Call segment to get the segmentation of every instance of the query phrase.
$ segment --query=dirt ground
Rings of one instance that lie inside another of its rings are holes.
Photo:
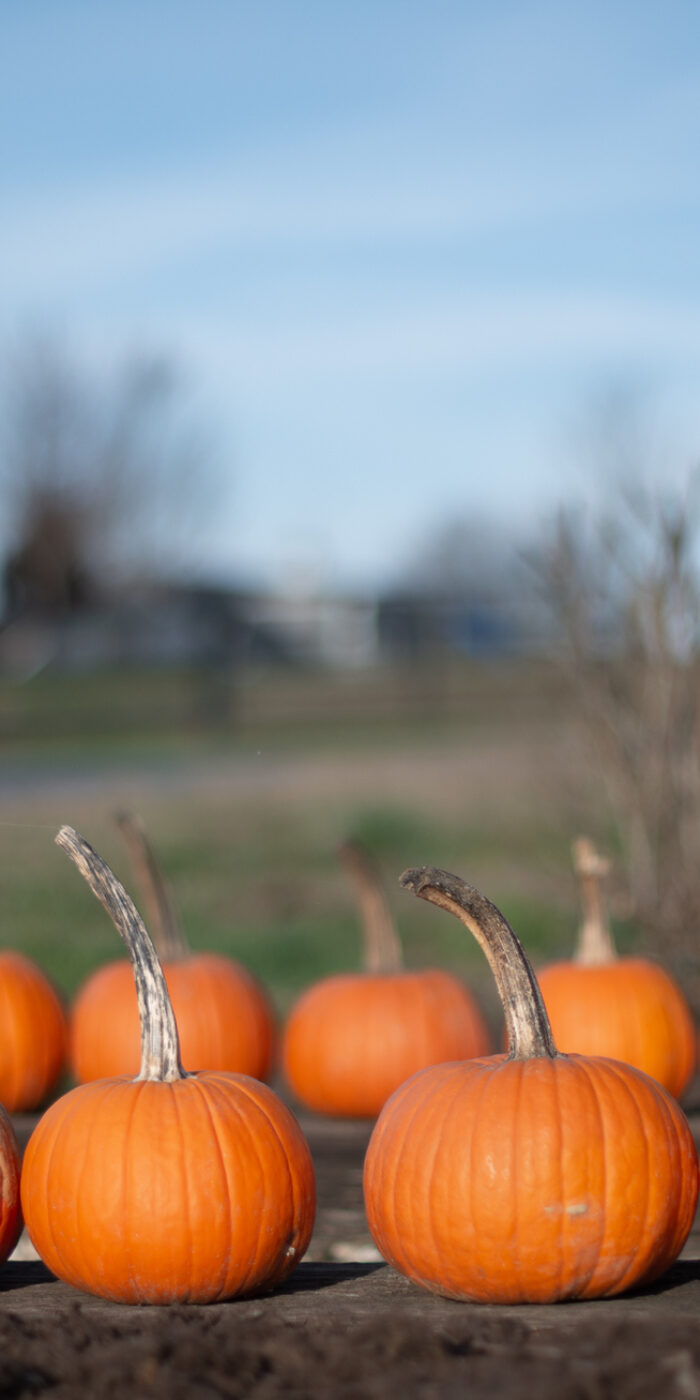
[[[38,1260],[15,1258],[0,1271],[0,1397],[50,1396],[57,1400],[91,1397],[233,1397],[244,1400],[384,1397],[398,1392],[408,1397],[483,1400],[567,1397],[618,1400],[687,1400],[700,1394],[700,1222],[675,1267],[651,1289],[619,1299],[591,1303],[507,1308],[458,1304],[425,1293],[396,1274],[377,1257],[367,1232],[362,1206],[361,1173],[369,1126],[302,1118],[315,1157],[319,1192],[318,1222],[308,1256],[284,1288],[273,1296],[204,1307],[130,1308],[83,1295],[56,1280]],[[689,1104],[694,1129],[700,1134],[699,1097]],[[26,1138],[31,1120],[17,1120],[21,1137]]]

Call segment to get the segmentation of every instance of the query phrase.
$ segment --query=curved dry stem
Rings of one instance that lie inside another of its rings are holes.
[[[64,825],[55,838],[57,845],[66,852],[111,918],[127,947],[132,964],[136,986],[141,1032],[142,1060],[138,1080],[154,1080],[172,1082],[186,1076],[180,1062],[177,1028],[164,976],[155,950],[142,920],[131,899],[105,862],[73,828]]]
[[[581,836],[572,845],[574,868],[579,881],[583,911],[583,919],[579,932],[576,954],[574,960],[578,965],[591,966],[603,965],[616,960],[616,951],[609,922],[607,910],[602,893],[602,879],[609,873],[610,863],[598,853],[591,840]]]
[[[383,888],[376,869],[366,849],[357,841],[347,840],[338,849],[338,855],[353,883],[357,894],[363,923],[364,949],[364,971],[374,974],[392,974],[401,971],[403,964],[402,950]]]
[[[432,867],[405,870],[399,882],[419,897],[455,915],[471,932],[484,952],[494,976],[504,1012],[511,1060],[557,1056],[557,1051],[537,980],[518,938],[500,911],[482,894],[459,877]]]
[[[154,944],[160,959],[179,960],[189,955],[189,949],[174,901],[153,848],[147,836],[141,819],[133,813],[122,811],[115,814],[115,821],[125,839],[136,879],[142,892]]]

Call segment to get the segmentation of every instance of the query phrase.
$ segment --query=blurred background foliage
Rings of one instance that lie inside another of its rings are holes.
[[[695,871],[700,829],[700,730],[697,541],[694,482],[672,492],[619,477],[600,512],[564,511],[519,551],[469,520],[449,519],[392,590],[348,596],[308,587],[285,594],[189,579],[157,549],[159,500],[176,501],[179,521],[216,501],[199,435],[175,404],[172,373],[164,361],[133,362],[107,386],[77,373],[46,343],[34,343],[18,363],[5,409],[4,489],[12,510],[0,638],[0,709],[3,942],[24,947],[47,967],[68,995],[88,970],[119,951],[108,923],[51,844],[52,824],[75,824],[130,881],[111,816],[125,802],[140,814],[159,850],[193,946],[229,950],[269,983],[281,1010],[312,977],[359,964],[359,927],[334,849],[348,835],[365,841],[384,871],[411,964],[430,962],[463,969],[494,1005],[480,957],[460,929],[399,893],[396,878],[407,865],[430,863],[463,873],[503,907],[536,961],[569,953],[578,917],[569,843],[583,829],[616,858],[612,911],[623,948],[645,945],[681,972],[697,1007],[700,1002],[697,944],[700,896]]]

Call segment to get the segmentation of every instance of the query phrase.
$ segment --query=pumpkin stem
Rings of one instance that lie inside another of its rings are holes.
[[[160,958],[171,961],[181,960],[189,955],[189,949],[172,895],[154,850],[147,836],[141,819],[134,813],[122,811],[115,814],[115,821],[126,841],[134,873],[142,892],[154,945]]]
[[[142,1061],[137,1080],[153,1080],[171,1082],[186,1077],[180,1061],[177,1027],[160,962],[144,924],[129,895],[100,856],[73,828],[64,825],[55,838],[56,844],[66,852],[113,921],[128,950],[135,977],[141,1032]]]
[[[578,965],[590,966],[603,965],[615,961],[616,953],[605,903],[602,894],[602,879],[609,873],[610,863],[598,853],[591,841],[585,837],[580,837],[572,845],[574,868],[579,881],[583,910],[583,921],[580,928],[575,961]]]
[[[363,924],[364,944],[364,970],[370,974],[390,975],[401,971],[403,964],[402,950],[387,901],[375,866],[364,846],[357,841],[347,840],[338,847],[338,855],[353,883],[357,892]]]
[[[553,1058],[558,1054],[537,980],[519,940],[503,915],[486,897],[459,877],[432,867],[406,870],[400,877],[400,884],[427,901],[454,914],[473,934],[487,958],[495,979],[506,1022],[510,1059]]]

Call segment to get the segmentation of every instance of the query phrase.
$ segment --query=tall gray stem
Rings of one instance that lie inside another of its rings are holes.
[[[154,1080],[172,1082],[186,1076],[180,1061],[177,1027],[161,966],[144,924],[129,895],[97,852],[71,827],[63,826],[55,838],[56,844],[67,853],[111,918],[127,947],[134,972],[140,1021],[142,1058],[138,1080]]]

